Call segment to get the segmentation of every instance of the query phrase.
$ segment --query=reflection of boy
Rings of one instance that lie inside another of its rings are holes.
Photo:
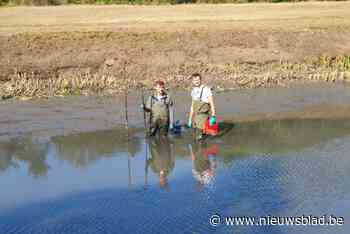
[[[173,169],[175,164],[175,158],[173,154],[171,145],[169,140],[166,136],[162,138],[152,138],[150,141],[150,150],[151,158],[147,161],[148,165],[150,165],[154,173],[156,173],[159,177],[159,182],[161,187],[167,187],[168,184],[167,177]]]
[[[202,185],[206,185],[210,183],[212,181],[216,167],[217,167],[216,156],[218,152],[218,147],[217,145],[213,145],[209,147],[205,147],[201,144],[195,146],[193,150],[191,150],[191,155],[193,162],[193,167],[192,172],[195,179]]]

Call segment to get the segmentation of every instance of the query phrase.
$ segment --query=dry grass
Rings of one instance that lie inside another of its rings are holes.
[[[185,68],[184,69],[196,71],[207,72],[210,77],[210,84],[218,91],[233,89],[266,87],[281,86],[285,87],[294,82],[346,82],[350,81],[350,56],[339,56],[334,58],[323,56],[317,62],[303,63],[294,63],[286,62],[263,64],[228,64],[224,67],[206,67],[199,64],[197,67]],[[112,72],[104,71],[92,74],[88,71],[68,73],[46,79],[37,79],[33,74],[19,73],[13,74],[11,80],[1,83],[2,91],[1,89],[3,99],[14,97],[43,97],[72,95],[107,94],[109,95],[124,92],[130,89],[144,88],[151,89],[154,80],[159,79],[159,77],[150,77],[141,82],[133,78],[136,71],[129,69],[123,69],[118,72]],[[190,86],[188,78],[180,73],[170,75],[162,78],[167,81],[170,87],[181,89],[188,89]]]
[[[44,96],[101,93],[115,93],[142,86],[150,87],[154,79],[164,79],[177,88],[188,88],[187,76],[194,72],[200,72],[219,90],[226,89],[286,86],[292,82],[316,81],[331,82],[349,80],[350,57],[342,54],[349,54],[350,2],[306,2],[308,3],[256,4],[241,4],[154,6],[77,6],[0,8],[0,54],[0,77],[3,81],[0,86],[0,95],[4,98],[20,96]],[[128,61],[127,70],[122,64],[104,65],[104,61],[109,58]],[[307,60],[307,55],[317,59]]]
[[[76,6],[26,7],[4,8],[0,8],[0,34],[12,34],[20,32],[33,32],[74,31],[95,31],[108,30],[117,31],[124,30],[149,31],[170,30],[175,31],[183,29],[187,30],[190,28],[205,28],[210,27],[214,29],[218,27],[227,28],[236,27],[265,28],[279,28],[292,27],[305,28],[303,27],[333,26],[349,24],[350,20],[349,14],[350,10],[350,2],[303,2],[301,3],[291,3],[271,4],[265,3],[243,4],[189,5],[137,6]],[[176,28],[168,26],[176,24]]]

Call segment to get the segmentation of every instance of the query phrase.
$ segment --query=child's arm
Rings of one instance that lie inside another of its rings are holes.
[[[193,102],[192,100],[190,111],[188,122],[187,126],[191,128],[192,126],[193,112]]]
[[[216,111],[214,102],[213,97],[212,95],[208,97],[208,99],[210,106],[211,111],[209,112],[211,112],[211,116],[216,116]]]

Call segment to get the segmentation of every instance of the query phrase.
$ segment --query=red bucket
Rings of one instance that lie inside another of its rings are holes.
[[[210,127],[210,123],[209,119],[211,118],[209,118],[205,121],[203,131],[204,134],[214,136],[218,134],[219,132],[219,126],[218,121],[211,126]]]

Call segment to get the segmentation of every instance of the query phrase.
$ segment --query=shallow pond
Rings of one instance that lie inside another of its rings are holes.
[[[261,233],[348,233],[350,214],[350,121],[345,119],[291,120],[261,121],[237,124],[224,123],[225,129],[221,136],[208,139],[202,143],[194,143],[191,131],[185,129],[182,134],[167,138],[145,139],[143,129],[118,129],[53,137],[46,139],[27,137],[0,143],[0,233],[56,233]],[[266,225],[255,223],[257,219],[273,220],[282,217],[305,218],[303,223],[298,225],[272,224]],[[230,216],[255,218],[253,225],[248,223],[231,226],[225,223]],[[311,225],[305,221],[308,216],[319,218],[325,217],[327,225]],[[209,223],[212,215],[220,215],[220,223]],[[330,215],[340,223],[334,225],[327,221]]]

